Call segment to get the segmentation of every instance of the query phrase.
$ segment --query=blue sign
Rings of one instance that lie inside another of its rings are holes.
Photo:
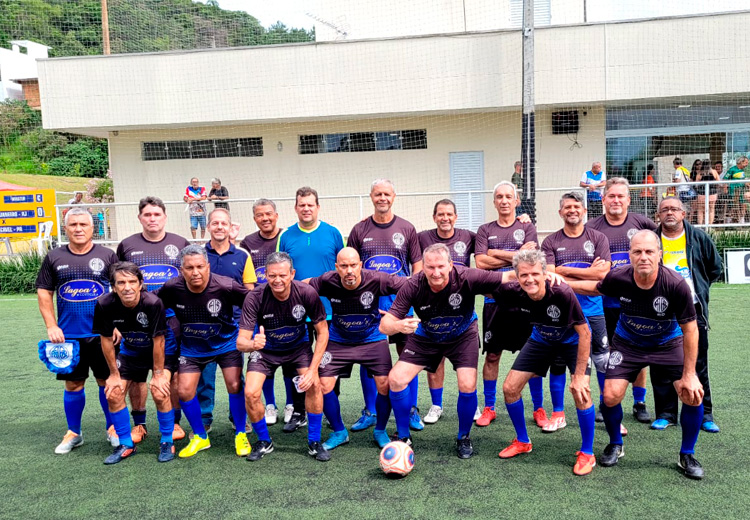
[[[98,282],[90,280],[72,280],[62,285],[58,290],[59,297],[67,301],[74,302],[82,302],[95,300],[105,292],[103,286]]]
[[[37,229],[36,225],[25,225],[21,226],[4,226],[0,227],[0,234],[21,234],[36,233]]]
[[[34,194],[27,194],[25,195],[4,195],[4,203],[8,204],[11,203],[34,203]]]
[[[169,265],[163,265],[154,264],[150,265],[139,266],[144,278],[144,283],[151,285],[154,284],[164,284],[170,279],[178,276],[179,273],[176,267]]]
[[[0,212],[0,218],[4,219],[21,218],[32,218],[35,216],[35,212],[32,210],[24,210],[20,211],[8,211]]]

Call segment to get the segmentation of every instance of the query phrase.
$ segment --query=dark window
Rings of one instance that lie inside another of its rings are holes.
[[[325,150],[325,148],[321,146],[324,136],[320,135],[299,135],[299,154],[314,154],[323,153]]]
[[[263,156],[263,145],[262,138],[239,138],[239,155],[242,157],[252,157]]]
[[[142,156],[144,161],[161,160],[165,160],[168,158],[166,144],[165,142],[147,142],[143,144]]]
[[[204,158],[212,158],[216,157],[215,145],[213,140],[196,140],[191,142],[191,155],[193,159]]]
[[[218,139],[215,141],[216,145],[216,157],[220,158],[223,157],[239,157],[239,139]]]
[[[403,131],[368,132],[304,135],[299,135],[299,154],[305,154],[382,151],[391,150],[427,149],[427,141],[426,130],[405,130]]]
[[[325,146],[324,153],[349,152],[350,150],[350,139],[349,134],[342,133],[340,134],[328,134],[324,136]]]
[[[166,143],[168,159],[191,159],[190,141],[172,141]]]
[[[254,137],[250,138],[214,139],[186,141],[152,142],[142,142],[142,157],[144,161],[173,159],[192,159],[232,157],[252,157],[263,156],[263,142],[262,137]]]
[[[394,131],[392,132],[377,132],[375,135],[376,150],[380,151],[389,150],[402,150],[401,139],[401,131]]]
[[[355,152],[367,152],[376,150],[375,141],[375,136],[373,132],[364,132],[360,133],[350,133],[350,151]]]
[[[405,130],[401,132],[402,140],[402,146],[404,150],[423,149],[427,149],[427,141],[426,130]]]

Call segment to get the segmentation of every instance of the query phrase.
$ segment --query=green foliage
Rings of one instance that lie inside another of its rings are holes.
[[[750,231],[746,230],[720,230],[716,231],[712,231],[709,233],[717,248],[723,261],[724,258],[724,251],[728,249],[741,248],[750,248]]]
[[[82,138],[66,146],[62,155],[51,160],[48,164],[48,175],[98,177],[105,177],[108,167],[108,158],[107,141],[88,138]]]
[[[87,194],[85,198],[86,202],[101,203],[114,202],[114,190],[112,178],[108,177],[104,179],[91,179],[86,185]]]
[[[35,281],[42,263],[43,257],[35,251],[20,254],[0,261],[0,294],[12,294],[31,293],[35,291]]]
[[[55,158],[63,155],[65,149],[69,143],[69,139],[65,135],[40,128],[37,128],[21,136],[20,141],[21,145],[31,154],[36,157],[41,161],[46,163]]]
[[[0,144],[6,146],[16,141],[24,132],[41,126],[41,114],[37,111],[31,109],[25,101],[11,100],[0,101]]]

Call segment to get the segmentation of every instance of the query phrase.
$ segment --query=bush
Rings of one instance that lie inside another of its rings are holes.
[[[750,231],[746,230],[723,230],[719,231],[711,231],[710,235],[715,244],[723,262],[724,258],[724,251],[728,249],[750,249]]]
[[[20,139],[20,143],[26,150],[30,154],[38,158],[41,162],[45,163],[55,158],[62,156],[69,142],[65,135],[40,128],[37,128],[23,135]]]
[[[23,133],[41,126],[41,116],[40,112],[31,109],[25,101],[12,100],[0,101],[0,144],[6,146],[17,140]]]
[[[47,163],[49,175],[66,176],[99,177],[105,177],[109,165],[107,145],[106,140],[100,140],[84,138],[67,145],[63,150],[61,156],[53,159]]]
[[[0,261],[0,294],[9,294],[32,293],[36,292],[35,285],[35,281],[42,264],[43,258],[38,252],[34,251],[20,254]]]

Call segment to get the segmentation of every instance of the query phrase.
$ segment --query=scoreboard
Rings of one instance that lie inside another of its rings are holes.
[[[0,191],[0,238],[23,239],[37,238],[39,231],[40,222],[52,221],[54,230],[56,226],[55,191],[51,189],[38,190]]]

